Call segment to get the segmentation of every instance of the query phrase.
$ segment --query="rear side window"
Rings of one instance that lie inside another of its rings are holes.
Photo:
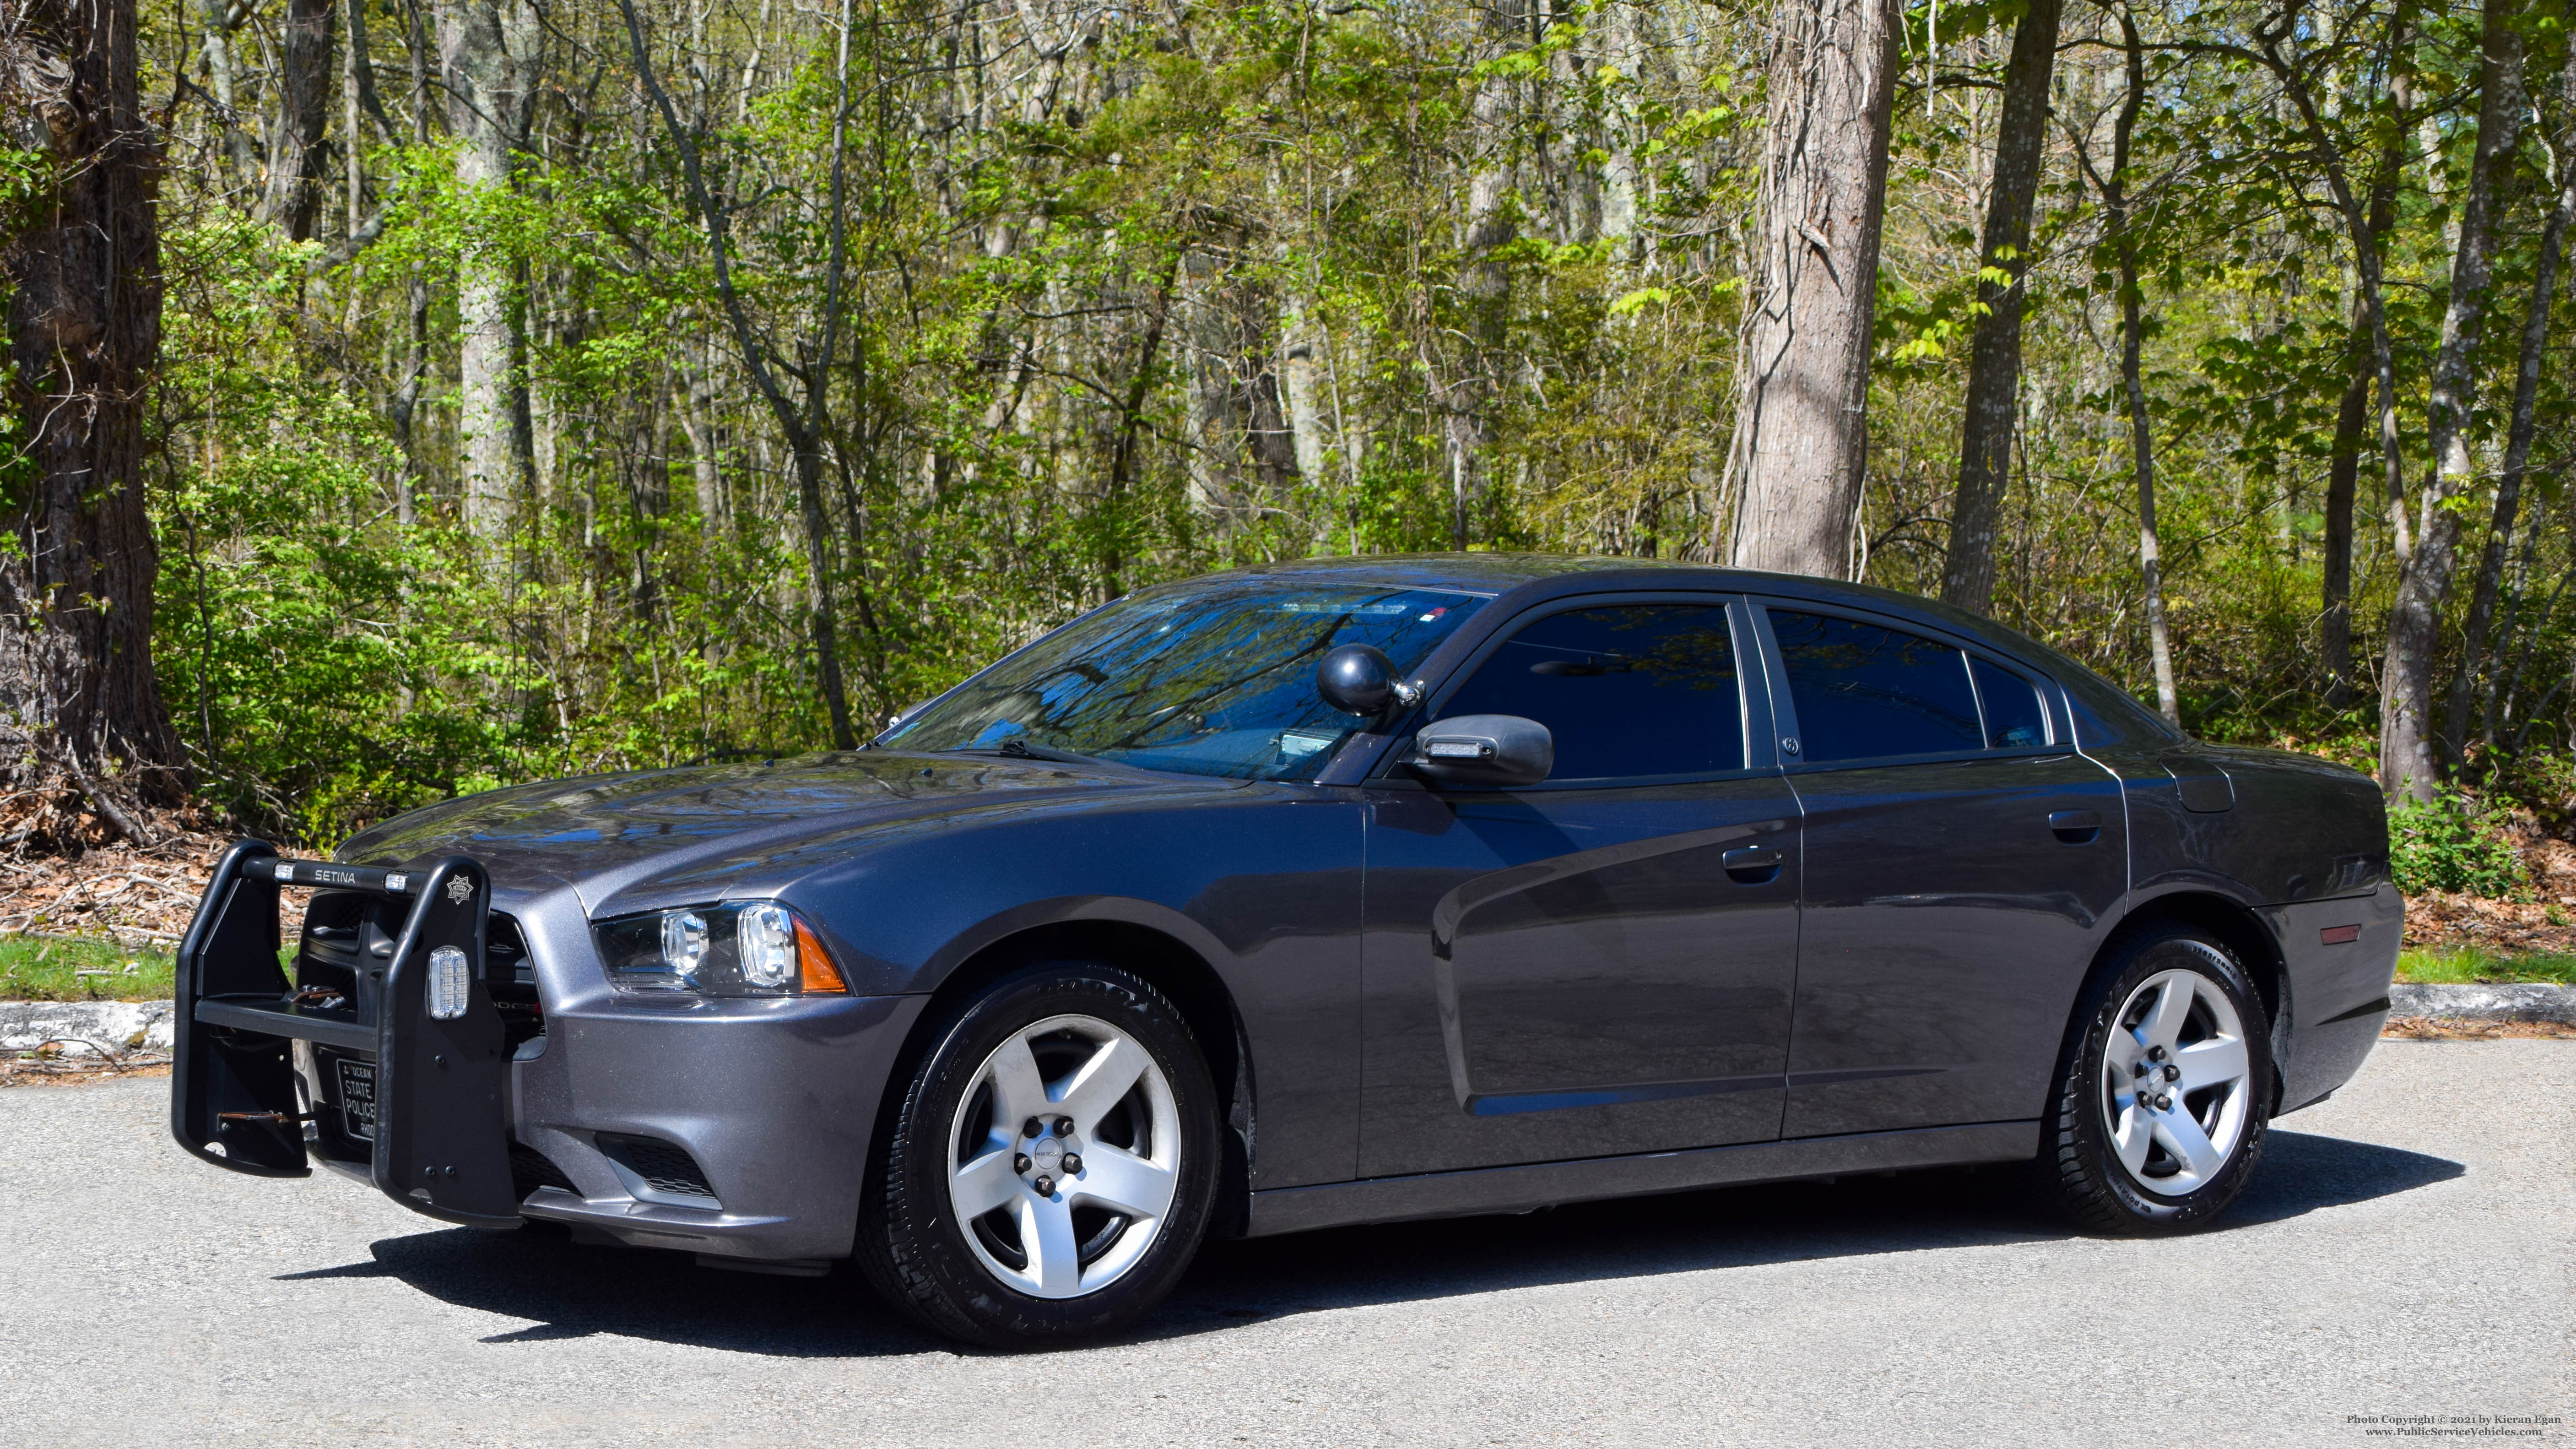
[[[1986,742],[1964,652],[1956,648],[1884,626],[1841,618],[1774,609],[1768,613],[1780,650],[1798,723],[1799,759],[1810,764],[1981,750]]]
[[[2030,682],[1985,660],[1971,658],[1971,669],[1982,707],[1988,747],[2002,749],[2042,746],[2050,743],[2046,715],[2036,688]]]
[[[1519,630],[1482,663],[1440,710],[1442,719],[1477,714],[1514,715],[1538,721],[1552,732],[1555,754],[1551,780],[1605,780],[1706,774],[1745,768],[1740,689],[1725,608],[1712,605],[1643,604],[1586,608],[1547,616]]]

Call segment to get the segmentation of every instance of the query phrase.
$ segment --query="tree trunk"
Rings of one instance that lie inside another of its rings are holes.
[[[518,414],[518,378],[523,341],[514,293],[515,265],[497,249],[470,238],[458,267],[460,488],[464,523],[489,547],[505,540],[532,475],[532,462]],[[508,193],[513,183],[512,152],[525,141],[539,72],[543,28],[532,0],[450,0],[440,11],[442,62],[450,95],[450,125],[460,142],[455,161],[457,183],[468,193]]]
[[[810,622],[817,662],[817,674],[835,749],[858,747],[843,675],[833,591],[837,568],[825,505],[822,449],[829,424],[827,388],[836,351],[846,237],[843,225],[846,188],[843,118],[835,120],[827,222],[829,244],[821,336],[804,357],[804,396],[801,402],[787,393],[733,279],[729,218],[707,184],[694,129],[684,126],[651,61],[642,18],[633,0],[619,0],[636,74],[662,122],[664,135],[679,153],[689,202],[706,234],[715,292],[745,368],[793,451],[810,584]],[[849,10],[845,0],[840,26],[838,119],[846,117]]]
[[[2354,697],[2350,596],[2353,541],[2353,511],[2375,367],[2371,314],[2367,299],[2357,295],[2352,306],[2349,349],[2349,379],[2340,407],[2331,450],[2325,508],[2325,551],[2321,607],[2321,660],[2328,706],[2338,710],[2349,707]],[[2374,242],[2394,225],[2396,187],[2404,161],[2406,131],[2402,111],[2389,126],[2371,187],[2367,221]]]
[[[1945,602],[1978,613],[1990,612],[1996,573],[1995,536],[2011,460],[2031,226],[2050,115],[2050,95],[2061,8],[2059,0],[2032,0],[2017,29],[2006,71],[1990,197],[1979,255],[1978,314],[1971,350],[1957,488],[1953,508],[1942,595]]]
[[[724,531],[721,464],[715,410],[715,396],[706,362],[694,356],[684,356],[684,392],[683,426],[691,446],[694,490],[702,535],[712,540]]]
[[[2350,373],[2340,404],[2332,443],[2324,505],[2324,546],[2320,653],[2328,706],[2338,710],[2349,707],[2353,696],[2350,598],[2354,510],[2362,439],[2366,428],[2371,381],[2366,324],[2357,301],[2349,349]]]
[[[271,136],[263,213],[298,242],[311,239],[319,212],[337,16],[336,0],[288,0],[282,27],[278,88],[278,110]]]
[[[2521,342],[2515,392],[2490,532],[2479,572],[2461,659],[2453,680],[2445,732],[2450,757],[2456,760],[2464,754],[2473,683],[2490,666],[2488,634],[2500,587],[2504,558],[2514,529],[2536,429],[2536,397],[2545,355],[2556,273],[2571,222],[2576,222],[2576,46],[2570,46],[2562,83],[2562,120],[2554,148],[2560,173],[2559,193],[2544,225]],[[2494,732],[2491,679],[2484,734],[2491,740]]]
[[[1521,235],[1511,196],[1515,180],[1510,154],[1516,79],[1498,66],[1481,77],[1470,103],[1469,132],[1486,151],[1470,160],[1462,252],[1464,263],[1457,280],[1458,331],[1464,344],[1442,365],[1432,328],[1424,342],[1426,376],[1434,409],[1440,414],[1451,497],[1452,548],[1466,549],[1488,486],[1486,455],[1495,440],[1488,419],[1503,363],[1511,289],[1510,272],[1494,255]],[[1484,54],[1498,58],[1530,40],[1538,22],[1535,0],[1503,0],[1481,9]]]
[[[2115,124],[2113,166],[2110,176],[2101,182],[2108,228],[2114,240],[2122,306],[2121,370],[2124,400],[2130,424],[2140,531],[2140,566],[2159,712],[2171,723],[2181,724],[2168,623],[2162,592],[2160,542],[2156,519],[2156,488],[2152,424],[2142,381],[2143,301],[2137,261],[2138,249],[2127,188],[2127,171],[2135,123],[2145,95],[2144,48],[2132,15],[2125,9],[2120,12],[2125,51],[2127,90]]]
[[[2460,534],[2459,513],[2448,504],[2472,481],[2468,429],[2475,388],[2475,356],[2491,279],[2492,212],[2522,124],[2521,41],[2512,4],[2493,0],[2485,15],[2479,120],[2474,155],[2461,205],[2449,298],[2431,380],[2427,442],[2431,466],[2421,502],[2421,525],[2413,557],[2401,571],[2384,661],[2380,768],[2382,788],[2393,798],[2401,792],[2420,800],[2432,799],[2441,775],[2432,728],[2432,673],[2441,613],[2451,594]]]
[[[185,792],[184,757],[157,686],[150,652],[157,560],[142,480],[147,386],[159,352],[162,301],[155,190],[160,158],[138,103],[136,9],[133,0],[15,0],[0,16],[0,116],[7,144],[38,155],[40,189],[16,210],[24,229],[0,238],[10,366],[6,397],[22,454],[3,514],[12,546],[0,551],[0,729],[17,789],[72,788],[120,832],[150,843],[127,806],[135,799],[176,805]]]
[[[1847,577],[1866,461],[1866,418],[1877,268],[1900,25],[1892,0],[1781,0],[1769,71],[1769,99],[1754,298],[1748,319],[1733,464],[1742,483],[1731,553],[1737,566],[1832,577]]]

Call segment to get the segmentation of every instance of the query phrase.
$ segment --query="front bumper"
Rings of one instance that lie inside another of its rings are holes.
[[[521,1204],[523,1214],[598,1230],[629,1244],[751,1259],[831,1259],[850,1255],[874,1125],[896,1055],[928,998],[815,996],[763,1001],[700,1002],[676,1011],[608,1002],[553,1013],[545,1036],[526,1045],[513,1065],[513,1121],[517,1139],[559,1167],[570,1186],[538,1186]],[[637,1140],[675,1145],[699,1168],[698,1180],[675,1185],[627,1146]]]
[[[460,856],[412,873],[284,860],[255,840],[235,846],[220,862],[180,952],[172,1132],[186,1150],[226,1169],[269,1176],[304,1175],[316,1160],[441,1220],[504,1229],[531,1217],[565,1222],[623,1242],[741,1260],[821,1260],[849,1255],[878,1104],[901,1046],[927,998],[834,996],[650,1003],[620,997],[592,970],[586,922],[567,896],[538,909],[514,944],[536,958],[518,1004],[494,999],[511,993],[508,948],[493,951],[488,885],[479,864]],[[302,945],[292,987],[278,963],[278,885],[324,885],[365,922],[345,949]],[[431,999],[426,960],[442,944],[464,950],[472,964],[470,996]]]

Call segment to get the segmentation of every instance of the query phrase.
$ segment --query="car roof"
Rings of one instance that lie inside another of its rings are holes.
[[[1471,551],[1442,553],[1322,556],[1255,565],[1208,577],[1292,576],[1301,582],[1458,591],[1493,596],[1518,595],[1514,603],[1599,588],[1679,588],[1725,590],[1844,604],[1915,618],[1979,642],[2049,673],[2097,714],[2153,737],[2178,738],[2178,733],[2119,686],[2064,653],[1993,620],[1941,602],[1872,585],[1688,561],[1551,554]]]

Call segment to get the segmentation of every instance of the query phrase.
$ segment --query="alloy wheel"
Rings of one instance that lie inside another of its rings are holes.
[[[2102,1055],[2101,1103],[2115,1158],[2139,1188],[2161,1197],[2183,1197],[2214,1181],[2242,1143],[2249,1123],[2249,1049],[2240,1014],[2218,982],[2189,969],[2166,969],[2149,976],[2132,990],[2115,1018]]]
[[[1099,1291],[1136,1266],[1161,1231],[1178,1186],[1181,1131],[1172,1087],[1151,1053],[1126,1032],[1093,1016],[1058,1014],[1016,1031],[986,1058],[961,1102],[950,1135],[949,1199],[982,1265],[1008,1287],[1037,1298],[1068,1299]]]

